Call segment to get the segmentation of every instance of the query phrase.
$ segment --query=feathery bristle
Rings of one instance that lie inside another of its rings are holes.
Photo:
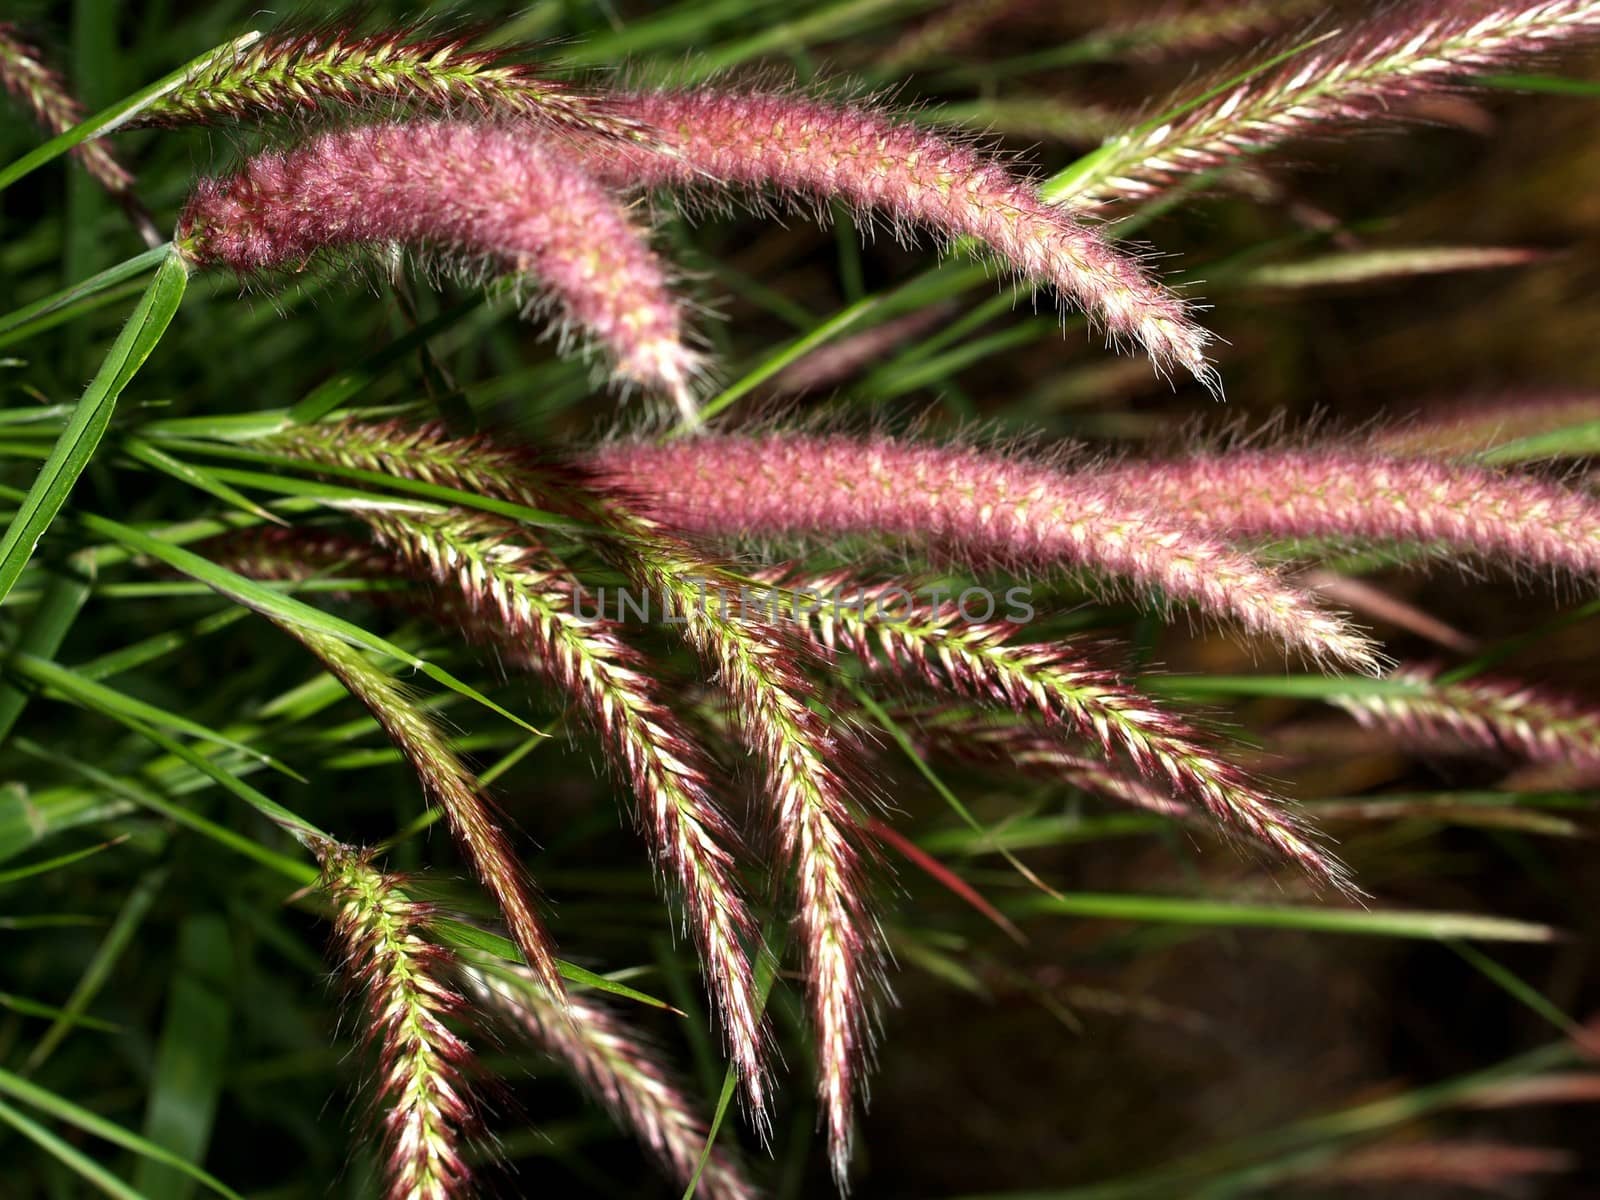
[[[516,61],[508,50],[471,50],[466,38],[428,33],[421,26],[371,35],[332,27],[301,32],[273,34],[214,63],[163,95],[139,114],[137,124],[172,126],[218,120],[241,120],[314,110],[324,105],[358,106],[388,103],[449,113],[467,109],[481,116],[515,117],[552,131],[633,139],[647,134],[635,121],[608,111],[604,102],[541,75],[536,67]]]
[[[444,1022],[464,1009],[462,997],[445,981],[450,964],[446,952],[423,939],[418,932],[431,915],[427,907],[406,898],[396,879],[375,869],[369,857],[342,846],[330,846],[320,853],[324,887],[337,907],[336,926],[346,979],[365,996],[365,1035],[380,1048],[377,1102],[384,1108],[386,1200],[464,1200],[472,1191],[462,1142],[474,1122],[464,1079],[472,1051]]]
[[[1206,353],[1211,336],[1193,322],[1183,301],[1154,282],[1136,259],[1114,247],[1099,234],[1039,200],[1032,184],[974,149],[911,123],[892,120],[864,105],[835,105],[797,95],[704,89],[681,92],[661,91],[614,97],[616,108],[658,131],[655,143],[619,146],[595,145],[581,160],[597,178],[613,186],[736,189],[767,188],[824,203],[836,199],[889,218],[901,229],[930,228],[944,238],[972,237],[984,243],[1026,281],[1049,286],[1103,326],[1110,338],[1138,343],[1162,371],[1181,366],[1213,392],[1220,386]]]
[[[660,1052],[610,1007],[581,993],[569,996],[570,1021],[524,971],[513,981],[473,966],[460,970],[465,987],[487,1013],[513,1028],[568,1068],[590,1094],[645,1145],[678,1187],[685,1187],[694,1175],[709,1129]],[[710,1200],[754,1200],[759,1193],[735,1158],[718,1145],[711,1152],[698,1178],[696,1194]]]
[[[705,538],[861,535],[912,539],[945,560],[1026,570],[1076,568],[1135,585],[1139,597],[1194,604],[1205,616],[1228,619],[1318,660],[1376,669],[1374,644],[1303,591],[1210,534],[1148,505],[1146,495],[1040,463],[981,449],[914,444],[879,436],[861,439],[781,433],[749,437],[708,436],[669,444],[619,444],[601,449],[588,460],[600,479],[669,528]]]
[[[1578,491],[1533,476],[1429,460],[1331,449],[1298,451],[1248,450],[1163,463],[1131,463],[1089,475],[1103,486],[1138,496],[1142,502],[1211,533],[1237,538],[1328,539],[1343,543],[1381,543],[1418,545],[1477,562],[1543,570],[1592,580],[1600,577],[1600,503]]]
[[[320,253],[347,248],[401,245],[489,264],[493,270],[514,276],[557,305],[563,322],[592,339],[610,359],[617,383],[657,389],[689,412],[700,358],[684,342],[683,307],[670,285],[668,270],[626,210],[557,149],[514,127],[427,120],[327,132],[295,150],[258,154],[233,177],[201,180],[184,206],[177,241],[198,265],[229,267],[243,274],[297,267]]]
[[[362,508],[357,513],[410,571],[449,589],[446,608],[456,608],[469,638],[493,645],[508,668],[544,676],[579,706],[595,729],[618,774],[628,781],[639,803],[638,818],[658,865],[678,886],[728,1042],[756,1123],[767,1121],[767,1041],[746,946],[759,946],[759,935],[739,885],[734,854],[740,839],[713,796],[713,764],[686,725],[669,708],[651,664],[624,641],[615,622],[578,613],[576,579],[513,523],[479,514]]]
[[[1157,111],[1182,112],[1170,121],[1146,125],[1109,143],[1045,194],[1049,200],[1081,208],[1120,199],[1143,200],[1175,184],[1258,155],[1294,137],[1392,118],[1405,101],[1445,88],[1467,85],[1473,78],[1600,33],[1600,0],[1420,0],[1388,11],[1290,57],[1286,62],[1219,90],[1216,82],[1196,86],[1158,106]]]

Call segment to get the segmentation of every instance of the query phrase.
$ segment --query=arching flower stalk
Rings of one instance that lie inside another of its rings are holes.
[[[345,978],[365,999],[367,1035],[380,1051],[376,1102],[384,1109],[386,1200],[466,1200],[471,1183],[462,1143],[475,1122],[464,1078],[472,1056],[469,1046],[445,1024],[465,1008],[461,995],[448,983],[449,955],[418,933],[433,915],[429,907],[405,897],[397,878],[379,871],[365,854],[333,844],[320,852],[324,888],[336,906],[336,930]]]
[[[0,86],[29,110],[40,126],[50,135],[58,135],[80,123],[86,117],[81,105],[69,90],[61,75],[47,64],[41,51],[33,45],[13,22],[0,22]],[[94,139],[80,143],[71,152],[85,170],[126,210],[147,242],[154,247],[165,240],[150,216],[133,195],[134,177],[103,140]]]
[[[492,645],[507,668],[542,676],[573,701],[596,731],[616,772],[629,783],[639,804],[638,820],[658,865],[679,890],[735,1064],[757,1125],[767,1120],[767,1034],[759,1015],[749,954],[761,941],[737,879],[738,835],[715,799],[712,779],[715,768],[691,731],[665,704],[662,684],[649,661],[623,640],[616,622],[579,614],[579,583],[560,563],[512,523],[481,514],[424,512],[412,509],[359,508],[356,512],[394,556],[391,566],[435,584],[446,612],[455,612],[470,639]]]
[[[430,121],[379,125],[325,133],[295,150],[259,154],[233,177],[203,180],[190,196],[180,220],[178,242],[198,265],[228,267],[245,274],[295,267],[332,250],[401,245],[514,276],[557,308],[563,341],[579,333],[599,346],[611,361],[615,382],[660,390],[673,398],[688,421],[695,419],[694,383],[702,362],[686,344],[682,305],[670,286],[669,273],[627,211],[571,161],[526,132],[496,125]]]
[[[1344,867],[1318,847],[1283,802],[1265,793],[1178,717],[1065,644],[1022,644],[1013,640],[1018,627],[1003,621],[969,622],[957,601],[934,604],[906,600],[907,591],[897,583],[875,585],[836,574],[810,578],[782,577],[774,586],[787,593],[824,598],[816,605],[796,601],[797,616],[830,651],[847,650],[871,670],[1004,707],[1065,727],[1109,755],[1125,757],[1146,777],[1163,781],[1179,796],[1203,807],[1218,823],[1273,851],[1319,880],[1348,891],[1352,887]]]
[[[517,860],[478,783],[450,747],[444,735],[423,710],[406,695],[395,679],[368,660],[361,652],[333,636],[299,625],[278,621],[279,626],[300,641],[372,716],[412,767],[430,800],[440,806],[463,854],[496,903],[512,937],[541,982],[558,998],[566,995],[552,941],[539,916],[526,870]]]
[[[386,104],[434,111],[520,118],[552,132],[580,131],[589,135],[629,138],[646,136],[638,123],[608,112],[604,102],[548,78],[507,49],[471,50],[467,38],[429,33],[422,26],[369,35],[332,27],[271,35],[214,62],[142,110],[133,124],[173,126],[220,120],[240,120],[313,111],[323,106],[364,107]]]
[[[473,966],[463,966],[459,973],[465,988],[486,1015],[510,1027],[565,1066],[622,1127],[631,1131],[651,1153],[678,1187],[685,1187],[693,1177],[708,1136],[708,1127],[662,1055],[643,1035],[628,1026],[614,1008],[581,993],[569,996],[570,1020],[524,971],[512,979]],[[699,1176],[696,1194],[710,1200],[754,1200],[759,1193],[735,1158],[716,1145]]]
[[[1217,81],[1193,87],[1155,109],[1182,113],[1168,122],[1144,125],[1112,141],[1046,188],[1047,199],[1081,208],[1121,199],[1144,200],[1173,185],[1264,152],[1297,137],[1393,117],[1409,101],[1438,90],[1470,85],[1472,78],[1600,33],[1600,0],[1416,0],[1346,30],[1228,88]],[[1239,74],[1234,65],[1221,82]]]
[[[1337,696],[1330,698],[1365,727],[1378,729],[1425,749],[1461,749],[1507,755],[1533,763],[1593,770],[1600,767],[1600,707],[1544,686],[1485,675],[1459,680],[1441,679],[1438,667],[1411,663],[1390,676],[1399,683],[1415,685],[1416,691]]]
[[[764,797],[775,823],[780,857],[796,871],[799,898],[796,918],[807,964],[807,991],[818,1042],[819,1087],[835,1176],[842,1182],[848,1168],[855,1090],[866,1061],[886,953],[881,929],[872,913],[865,876],[872,854],[853,812],[863,751],[850,728],[823,719],[817,689],[804,672],[810,655],[789,631],[743,611],[742,580],[648,520],[531,464],[526,458],[485,438],[451,439],[437,428],[340,421],[282,431],[262,440],[312,463],[383,470],[587,519],[601,528],[601,548],[642,593],[671,608],[673,623],[697,652],[719,688],[729,696],[739,735],[764,766]]]
[[[1137,261],[1067,215],[1039,201],[1032,183],[969,146],[909,123],[892,120],[863,105],[834,105],[793,94],[705,89],[622,94],[611,99],[617,110],[653,128],[656,141],[630,145],[595,144],[582,158],[589,172],[617,188],[772,189],[782,195],[824,203],[837,200],[890,220],[901,231],[926,227],[947,240],[971,236],[984,244],[1025,281],[1050,287],[1102,325],[1110,338],[1141,345],[1161,371],[1180,366],[1214,392],[1220,385],[1205,352],[1211,336],[1193,322],[1183,301],[1154,282]]]
[[[1344,544],[1394,544],[1419,546],[1477,563],[1514,566],[1589,579],[1600,578],[1600,503],[1579,491],[1529,475],[1503,473],[1488,468],[1354,451],[1250,451],[1200,456],[1168,463],[1130,463],[1088,475],[1103,486],[1140,496],[1141,501],[1212,534],[1245,539],[1328,539]]]
[[[1098,580],[1131,585],[1136,597],[1194,604],[1205,617],[1228,619],[1317,660],[1373,669],[1377,662],[1374,644],[1306,593],[1194,525],[1150,508],[1143,493],[1016,456],[974,448],[924,445],[881,437],[857,438],[779,433],[752,437],[705,437],[666,444],[618,444],[596,451],[586,463],[609,486],[656,521],[685,534],[713,540],[860,536],[902,539],[964,566],[1036,571],[1066,568],[1089,572]]]

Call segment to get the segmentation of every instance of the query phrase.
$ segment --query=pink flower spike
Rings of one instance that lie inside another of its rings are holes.
[[[1205,352],[1211,336],[1192,321],[1184,302],[1152,280],[1139,263],[1070,215],[1040,201],[1033,184],[971,147],[857,104],[840,106],[792,94],[701,89],[689,91],[661,91],[611,97],[609,108],[655,129],[655,141],[627,146],[591,140],[582,160],[595,177],[618,187],[767,188],[821,203],[837,199],[888,218],[899,228],[928,227],[947,239],[970,237],[982,242],[1028,282],[1048,285],[1101,323],[1113,340],[1128,339],[1142,346],[1161,371],[1180,365],[1214,393],[1221,387]]]
[[[586,333],[608,353],[618,380],[671,394],[688,419],[694,415],[693,385],[701,359],[685,345],[682,306],[670,287],[667,269],[625,210],[577,165],[526,133],[495,125],[424,121],[362,127],[323,134],[296,150],[259,154],[233,177],[202,180],[184,207],[177,240],[195,262],[248,274],[298,266],[322,252],[360,247],[414,247],[529,279],[557,304],[566,328]]]
[[[751,437],[710,436],[658,445],[621,443],[600,449],[588,461],[603,483],[667,527],[707,539],[874,536],[913,540],[945,560],[1020,570],[1077,569],[1134,586],[1142,597],[1155,593],[1174,603],[1192,603],[1206,616],[1227,619],[1318,660],[1376,669],[1376,648],[1350,625],[1269,569],[1187,522],[1151,509],[1141,491],[1130,492],[1051,465],[984,449],[916,444],[879,436],[862,439],[776,433]]]
[[[1600,503],[1585,494],[1530,475],[1505,473],[1486,468],[1368,453],[1315,450],[1225,453],[1165,464],[1131,463],[1098,475],[1099,482],[1206,530],[1224,536],[1257,539],[1330,539],[1343,542],[1420,544],[1477,562],[1513,565],[1600,580]]]

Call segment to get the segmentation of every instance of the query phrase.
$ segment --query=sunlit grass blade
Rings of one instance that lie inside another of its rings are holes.
[[[1007,906],[1012,915],[1059,915],[1207,927],[1285,929],[1313,932],[1434,940],[1465,939],[1542,943],[1558,940],[1559,932],[1549,925],[1477,914],[1310,906],[1244,904],[1202,898],[1076,893],[1030,897]]]

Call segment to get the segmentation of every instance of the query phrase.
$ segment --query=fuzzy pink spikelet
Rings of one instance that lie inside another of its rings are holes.
[[[1312,450],[1229,453],[1164,464],[1132,463],[1098,475],[1098,481],[1214,533],[1245,538],[1322,539],[1427,545],[1476,560],[1552,571],[1591,579],[1600,578],[1600,503],[1577,491],[1534,477],[1463,465],[1358,452]]]
[[[1142,594],[1157,593],[1176,603],[1193,603],[1206,615],[1234,619],[1250,632],[1271,637],[1312,657],[1370,669],[1376,662],[1374,647],[1350,626],[1269,570],[1198,529],[1144,507],[1142,494],[1123,497],[1115,488],[1046,464],[975,448],[913,444],[884,437],[857,438],[776,433],[751,437],[706,437],[664,445],[619,444],[597,451],[589,462],[607,484],[667,526],[705,538],[878,535],[917,540],[947,559],[1024,570],[1080,568],[1132,583]]]
[[[407,246],[485,262],[494,270],[535,277],[536,286],[556,302],[566,323],[593,338],[610,355],[620,380],[663,390],[688,410],[699,358],[685,345],[682,308],[669,285],[667,270],[623,208],[575,164],[525,133],[492,125],[426,121],[369,126],[327,133],[294,150],[257,155],[234,177],[202,180],[191,196],[180,220],[178,240],[197,262],[252,273],[299,266],[319,252],[363,246]]]
[[[1032,184],[971,147],[860,105],[835,105],[793,94],[705,89],[618,95],[609,106],[656,130],[655,143],[620,146],[595,142],[584,156],[585,165],[601,180],[620,187],[769,188],[822,202],[837,199],[886,216],[901,227],[928,227],[948,238],[967,236],[980,240],[1027,280],[1048,285],[1103,324],[1110,337],[1139,343],[1163,371],[1176,363],[1214,391],[1219,382],[1204,353],[1211,337],[1190,319],[1184,302],[1154,282],[1137,261],[1070,216],[1040,201]]]

